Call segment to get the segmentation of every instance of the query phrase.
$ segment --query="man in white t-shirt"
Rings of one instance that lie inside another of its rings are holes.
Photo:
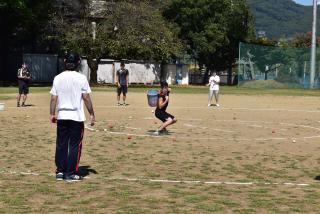
[[[90,116],[91,125],[93,126],[95,122],[94,112],[90,96],[91,90],[87,79],[84,75],[77,72],[76,70],[80,63],[80,56],[76,53],[70,53],[66,55],[64,62],[66,70],[55,77],[51,91],[50,114],[50,119],[52,123],[57,123],[57,134],[55,159],[56,167],[56,180],[62,180],[64,179],[69,182],[82,180],[81,176],[77,174],[78,172],[82,146],[82,141],[83,137],[85,116],[84,112],[83,103],[85,104]],[[58,116],[55,115],[57,105]]]
[[[213,96],[214,95],[216,103],[215,105],[218,107],[220,106],[219,103],[219,89],[220,77],[215,73],[217,72],[213,72],[210,78],[209,79],[209,83],[206,85],[211,87],[209,89],[209,95],[208,106],[209,108],[212,104],[212,100]]]

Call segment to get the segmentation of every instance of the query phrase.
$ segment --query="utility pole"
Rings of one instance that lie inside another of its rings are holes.
[[[317,6],[318,0],[313,0],[313,17],[312,34],[312,39],[311,54],[310,77],[310,89],[313,89],[314,87],[315,76],[316,58],[316,36],[317,18]]]
[[[91,22],[92,28],[92,36],[94,42],[96,38],[96,22]]]

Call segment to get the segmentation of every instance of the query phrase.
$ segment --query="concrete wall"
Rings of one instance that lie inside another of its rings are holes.
[[[90,78],[90,69],[89,67],[86,59],[82,59],[81,62],[80,66],[79,67],[79,73],[81,73],[85,75],[87,78],[89,82]]]
[[[159,83],[161,75],[161,65],[156,63],[143,63],[131,62],[126,64],[126,68],[129,70],[129,83],[150,84]],[[164,65],[164,74],[161,81],[166,81],[170,84],[183,84],[187,85],[189,82],[188,68],[187,65],[179,65],[179,67],[175,64]],[[102,60],[98,68],[97,74],[97,78],[98,82],[103,83],[115,83],[115,71],[120,69],[120,62],[114,62],[111,60]],[[177,75],[177,70],[179,70],[179,75]]]
[[[171,64],[163,65],[163,74],[161,78],[161,64],[157,63],[127,62],[126,67],[129,71],[129,83],[146,84],[156,84],[162,81],[166,81],[170,84],[181,84],[185,85],[189,84],[188,66],[183,64]],[[63,71],[63,59],[58,57],[57,55],[35,54],[23,54],[23,61],[27,63],[32,74],[34,82],[52,82],[55,76],[59,73]],[[97,79],[99,83],[104,83],[115,84],[115,71],[120,69],[120,62],[116,62],[111,59],[104,59],[99,64],[97,74]],[[79,72],[85,75],[89,81],[90,78],[90,69],[87,62],[87,59],[83,58],[79,67]]]
[[[168,65],[164,65],[164,73],[163,80],[167,81],[169,85],[170,84],[175,84],[188,85],[189,83],[189,77],[188,66],[183,64],[166,64]]]
[[[126,64],[126,69],[128,69],[129,73],[129,83],[138,83],[149,84],[158,83],[160,80],[160,73],[161,69],[159,64],[147,63],[139,63],[131,62]],[[120,62],[116,62],[109,60],[101,60],[101,61],[98,68],[97,74],[97,78],[98,82],[103,83],[115,83],[115,79],[116,77],[115,73],[119,68],[120,70]]]

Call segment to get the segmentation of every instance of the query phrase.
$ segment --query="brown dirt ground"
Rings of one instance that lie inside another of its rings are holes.
[[[156,137],[149,134],[161,124],[154,116],[151,108],[147,106],[146,94],[140,93],[129,93],[126,107],[116,107],[115,93],[105,92],[94,92],[92,96],[97,120],[95,131],[86,130],[81,161],[82,169],[89,174],[83,182],[75,184],[54,181],[55,126],[49,123],[49,94],[43,93],[30,94],[27,103],[33,105],[25,108],[15,108],[16,100],[10,99],[5,101],[5,111],[0,112],[0,189],[0,213],[21,212],[41,213],[45,212],[62,213],[68,212],[77,213],[206,213],[210,212],[231,213],[282,213],[317,212],[320,200],[320,185],[314,178],[320,174],[319,142],[320,136],[320,100],[316,97],[312,97],[221,95],[221,107],[207,107],[207,94],[171,94],[168,112],[178,117],[178,123],[169,128],[170,134],[166,136]],[[254,185],[247,186],[241,185],[175,184],[159,183],[144,181],[137,182],[113,179],[114,178],[131,178],[241,182],[254,182]],[[311,185],[306,187],[282,185],[289,182],[295,184],[306,183]],[[21,175],[20,172],[34,172],[40,175]],[[265,185],[266,182],[279,183],[279,185]]]

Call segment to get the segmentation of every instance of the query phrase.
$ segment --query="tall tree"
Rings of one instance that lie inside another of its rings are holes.
[[[292,41],[292,45],[293,47],[302,48],[311,48],[312,38],[312,33],[310,32],[306,32],[308,33],[299,34],[294,37]],[[320,37],[317,37],[316,41],[317,45],[318,47],[320,43]]]
[[[2,77],[6,78],[7,65],[9,52],[37,51],[39,46],[42,44],[43,38],[44,29],[48,20],[50,12],[52,9],[52,1],[48,0],[0,0],[0,67],[0,71],[4,73]]]
[[[77,50],[82,54],[88,56],[88,63],[91,70],[90,82],[97,82],[97,71],[99,60],[103,57],[110,57],[116,59],[151,59],[163,61],[178,53],[181,48],[179,40],[171,28],[170,24],[166,22],[157,6],[153,1],[148,0],[138,1],[125,0],[111,3],[105,5],[98,17],[91,16],[92,10],[88,5],[84,5],[82,14],[78,14],[77,21],[73,18],[66,19],[64,15],[59,16],[55,16],[55,23],[59,30],[60,34],[59,36],[65,49],[70,49]],[[97,21],[95,32],[96,37],[93,39],[92,23],[93,19]],[[72,25],[72,28],[68,27]]]
[[[164,14],[168,19],[175,23],[178,29],[180,38],[185,41],[188,46],[188,52],[196,58],[198,59],[199,63],[204,65],[208,68],[206,73],[205,82],[208,75],[208,69],[225,69],[229,67],[234,60],[237,53],[239,42],[244,40],[253,35],[253,25],[252,18],[245,0],[239,0],[235,1],[231,0],[172,0]]]

